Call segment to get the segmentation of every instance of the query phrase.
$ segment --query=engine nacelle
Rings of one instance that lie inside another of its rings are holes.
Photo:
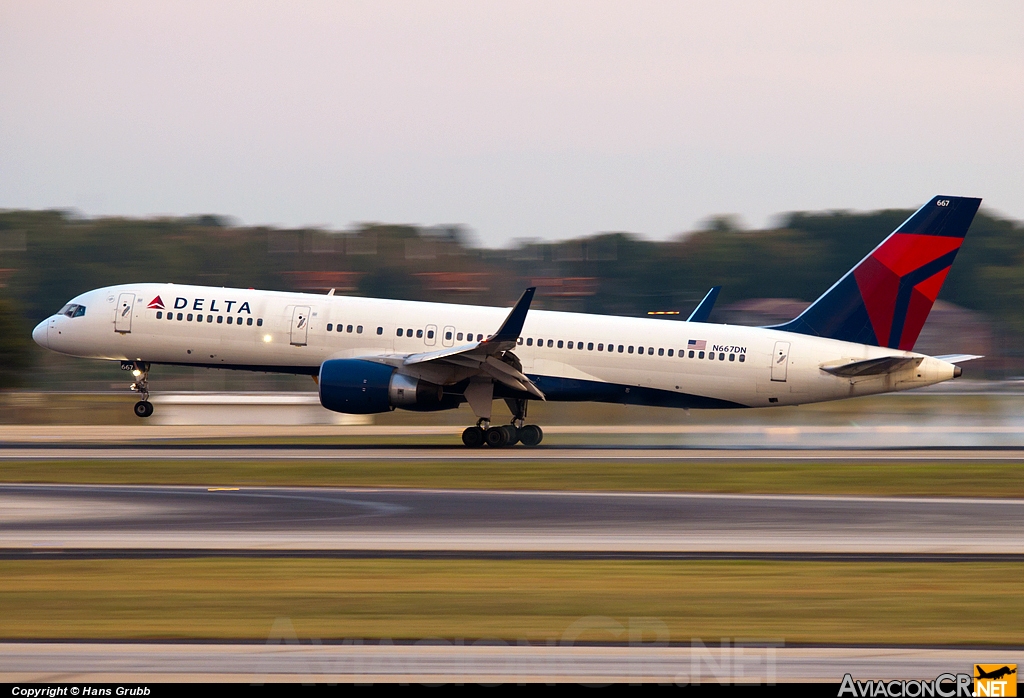
[[[335,359],[326,361],[321,365],[318,383],[320,403],[327,409],[338,412],[354,414],[367,414],[387,412],[397,408],[422,411],[429,411],[452,408],[458,406],[458,398],[454,396],[446,400],[442,387],[413,377],[398,373],[394,367],[360,359]]]

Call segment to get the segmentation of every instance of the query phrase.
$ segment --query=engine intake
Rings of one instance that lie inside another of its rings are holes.
[[[326,361],[321,365],[318,383],[320,403],[327,409],[338,412],[354,414],[367,414],[387,412],[397,408],[420,411],[430,411],[452,408],[458,406],[458,397],[451,396],[454,400],[446,400],[442,386],[399,373],[394,367],[360,359],[334,359]]]

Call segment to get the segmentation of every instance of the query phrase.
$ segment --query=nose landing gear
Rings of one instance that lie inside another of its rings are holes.
[[[152,415],[154,411],[153,405],[149,401],[148,376],[150,364],[146,362],[134,361],[136,362],[122,362],[121,366],[123,370],[131,370],[136,380],[129,386],[131,391],[139,393],[142,399],[134,405],[134,411],[135,415],[141,418],[146,418]]]

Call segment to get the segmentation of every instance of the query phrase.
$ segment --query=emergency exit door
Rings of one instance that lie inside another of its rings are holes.
[[[118,303],[115,320],[115,332],[122,333],[131,333],[133,309],[135,298],[135,293],[121,293],[118,299]]]
[[[303,346],[307,344],[309,321],[311,308],[308,306],[296,306],[293,310],[290,337],[290,344],[298,346]]]
[[[776,381],[785,382],[787,379],[788,360],[790,351],[790,343],[781,341],[776,342],[773,356],[771,372],[771,380]]]

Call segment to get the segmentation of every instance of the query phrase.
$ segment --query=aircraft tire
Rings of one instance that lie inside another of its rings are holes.
[[[509,435],[505,428],[500,426],[488,428],[485,434],[485,440],[488,446],[494,448],[501,448],[507,446],[509,442]]]
[[[465,446],[472,448],[480,447],[484,445],[485,439],[484,431],[480,427],[472,426],[465,429],[462,435],[462,439]]]
[[[512,446],[519,442],[519,430],[513,425],[509,424],[502,427],[507,433],[508,437],[507,445]]]
[[[147,401],[138,401],[134,406],[134,411],[135,415],[141,418],[148,418],[153,414],[154,410],[153,405]]]
[[[543,432],[539,426],[535,425],[526,425],[518,430],[519,441],[525,446],[530,447],[539,445],[543,438]]]

